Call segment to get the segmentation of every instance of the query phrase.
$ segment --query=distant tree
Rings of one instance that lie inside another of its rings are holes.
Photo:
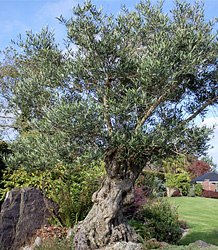
[[[215,164],[212,157],[208,156],[203,156],[201,159],[201,160],[210,165],[210,171],[215,172],[217,172],[217,164]]]
[[[64,54],[56,50],[57,46],[51,46],[50,36],[44,32],[19,44],[35,63],[29,68],[21,67],[22,78],[15,93],[15,99],[25,111],[24,120],[28,126],[24,134],[32,143],[22,144],[22,135],[15,146],[23,145],[22,164],[29,159],[43,158],[45,169],[47,165],[46,156],[55,152],[57,161],[59,152],[68,159],[70,150],[73,157],[92,156],[100,151],[104,157],[106,175],[101,187],[93,196],[94,205],[84,221],[79,223],[75,229],[74,245],[76,250],[97,249],[109,243],[122,240],[137,241],[138,237],[123,217],[123,210],[134,202],[134,183],[143,168],[161,158],[172,157],[179,154],[203,154],[208,147],[210,129],[194,126],[190,121],[199,115],[203,117],[210,106],[218,104],[217,69],[218,64],[217,55],[218,48],[217,35],[213,32],[214,22],[205,22],[203,7],[199,2],[192,6],[184,1],[176,1],[175,6],[170,15],[163,14],[162,3],[154,7],[149,0],[145,0],[137,5],[135,10],[131,12],[124,8],[121,14],[107,16],[88,1],[82,6],[75,8],[71,19],[67,20],[61,17],[60,21],[64,23],[68,30],[69,49],[74,45],[78,49]]]
[[[167,158],[162,160],[162,170],[167,174],[174,174],[184,172],[186,171],[187,161],[187,157],[184,155],[177,155],[179,156],[169,157]]]
[[[205,162],[202,160],[200,160],[196,159],[192,164],[188,166],[186,170],[187,170],[187,171],[190,175],[192,179],[196,179],[195,178],[200,176],[206,173],[211,169],[209,164]]]

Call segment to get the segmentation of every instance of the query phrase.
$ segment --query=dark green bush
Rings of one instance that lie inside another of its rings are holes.
[[[163,241],[167,242],[171,244],[177,243],[180,239],[182,235],[182,231],[179,224],[177,209],[175,207],[171,207],[170,203],[165,199],[159,199],[149,204],[149,203],[141,209],[137,217],[131,220],[130,219],[130,224],[138,233],[142,238],[148,240],[155,237],[158,241]]]

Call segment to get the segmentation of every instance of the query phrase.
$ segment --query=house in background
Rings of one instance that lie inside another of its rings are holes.
[[[198,183],[202,184],[204,190],[206,190],[218,192],[218,174],[217,174],[213,172],[207,172],[207,173],[200,176],[196,178],[191,181],[192,184],[196,184]]]

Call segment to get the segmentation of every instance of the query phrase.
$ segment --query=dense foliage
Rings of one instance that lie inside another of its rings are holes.
[[[196,159],[192,164],[187,167],[186,171],[190,174],[192,180],[193,179],[194,179],[206,173],[210,170],[210,166],[207,162],[206,164],[203,160],[200,160]]]
[[[165,192],[165,188],[162,183],[156,191],[157,192],[150,192],[157,188],[155,181],[153,184],[149,182],[154,179],[158,176],[163,178],[162,174],[148,171],[143,171],[143,173],[137,180],[135,187],[135,202],[130,208],[126,209],[125,214],[129,220],[130,224],[142,238],[145,242],[155,237],[159,241],[165,241],[171,243],[175,243],[179,240],[181,236],[181,232],[179,224],[177,211],[166,199],[154,198],[163,195]],[[146,185],[149,183],[149,186]]]
[[[174,174],[182,172],[186,169],[188,162],[187,156],[185,155],[177,155],[179,156],[167,157],[166,159],[162,159],[161,162],[160,161],[162,171],[167,174]]]
[[[190,179],[191,181],[189,174],[186,172],[182,173],[180,173],[172,175],[168,174],[166,176],[166,186],[171,187],[175,187],[179,189],[183,195],[187,195],[189,193],[190,183]]]
[[[27,32],[24,38],[20,36],[20,40],[14,44],[20,48],[19,52],[12,47],[5,51],[5,59],[1,64],[0,87],[5,106],[5,112],[12,113],[15,120],[11,126],[18,130],[21,136],[15,143],[16,152],[8,164],[12,169],[17,165],[33,169],[44,168],[49,168],[48,162],[74,158],[95,155],[97,151],[99,156],[110,148],[121,149],[126,158],[136,155],[144,164],[177,153],[203,153],[207,148],[208,135],[209,131],[205,127],[199,128],[193,125],[189,126],[189,121],[193,119],[198,115],[204,116],[208,107],[217,103],[217,86],[216,56],[217,47],[216,36],[212,31],[216,21],[207,23],[204,19],[203,6],[199,2],[192,6],[185,2],[181,3],[176,1],[175,6],[170,15],[163,13],[162,4],[154,6],[147,0],[136,5],[135,11],[131,12],[124,8],[118,16],[106,15],[88,1],[82,6],[75,7],[73,18],[66,20],[60,16],[60,21],[68,28],[68,46],[64,54],[55,42],[54,35],[47,27],[38,33]],[[57,144],[60,151],[56,150]]]
[[[199,184],[196,184],[194,188],[195,190],[195,195],[197,196],[201,196],[203,191],[203,187],[202,184],[198,183]]]
[[[164,199],[159,199],[159,200],[151,202],[141,208],[137,217],[133,218],[130,223],[140,235],[143,238],[148,240],[154,238],[160,241],[164,241],[172,244],[177,242],[181,239],[182,233],[179,222],[178,218],[178,214],[175,207],[172,207],[168,201]]]
[[[39,188],[42,190],[43,194],[57,202],[59,206],[59,211],[60,221],[55,217],[53,223],[60,223],[65,226],[71,227],[86,216],[92,206],[91,196],[99,188],[100,182],[100,178],[104,176],[103,165],[99,164],[90,166],[88,167],[84,165],[75,164],[73,165],[59,165],[51,170],[28,172],[21,168],[13,171],[9,170],[4,172],[3,179],[1,182],[4,187],[0,189],[1,199],[5,197],[6,192],[12,189],[27,186]]]

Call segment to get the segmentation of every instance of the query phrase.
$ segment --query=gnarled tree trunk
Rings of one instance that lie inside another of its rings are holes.
[[[141,171],[139,167],[134,164],[135,160],[119,160],[119,151],[112,151],[114,152],[109,152],[105,158],[105,166],[107,173],[107,175],[103,182],[101,187],[92,197],[94,204],[84,221],[80,222],[74,229],[75,236],[74,237],[74,245],[76,250],[80,250],[97,249],[110,243],[121,241],[125,241],[138,242],[138,237],[134,230],[130,226],[122,213],[124,208],[130,206],[134,201],[134,183],[136,179]]]

